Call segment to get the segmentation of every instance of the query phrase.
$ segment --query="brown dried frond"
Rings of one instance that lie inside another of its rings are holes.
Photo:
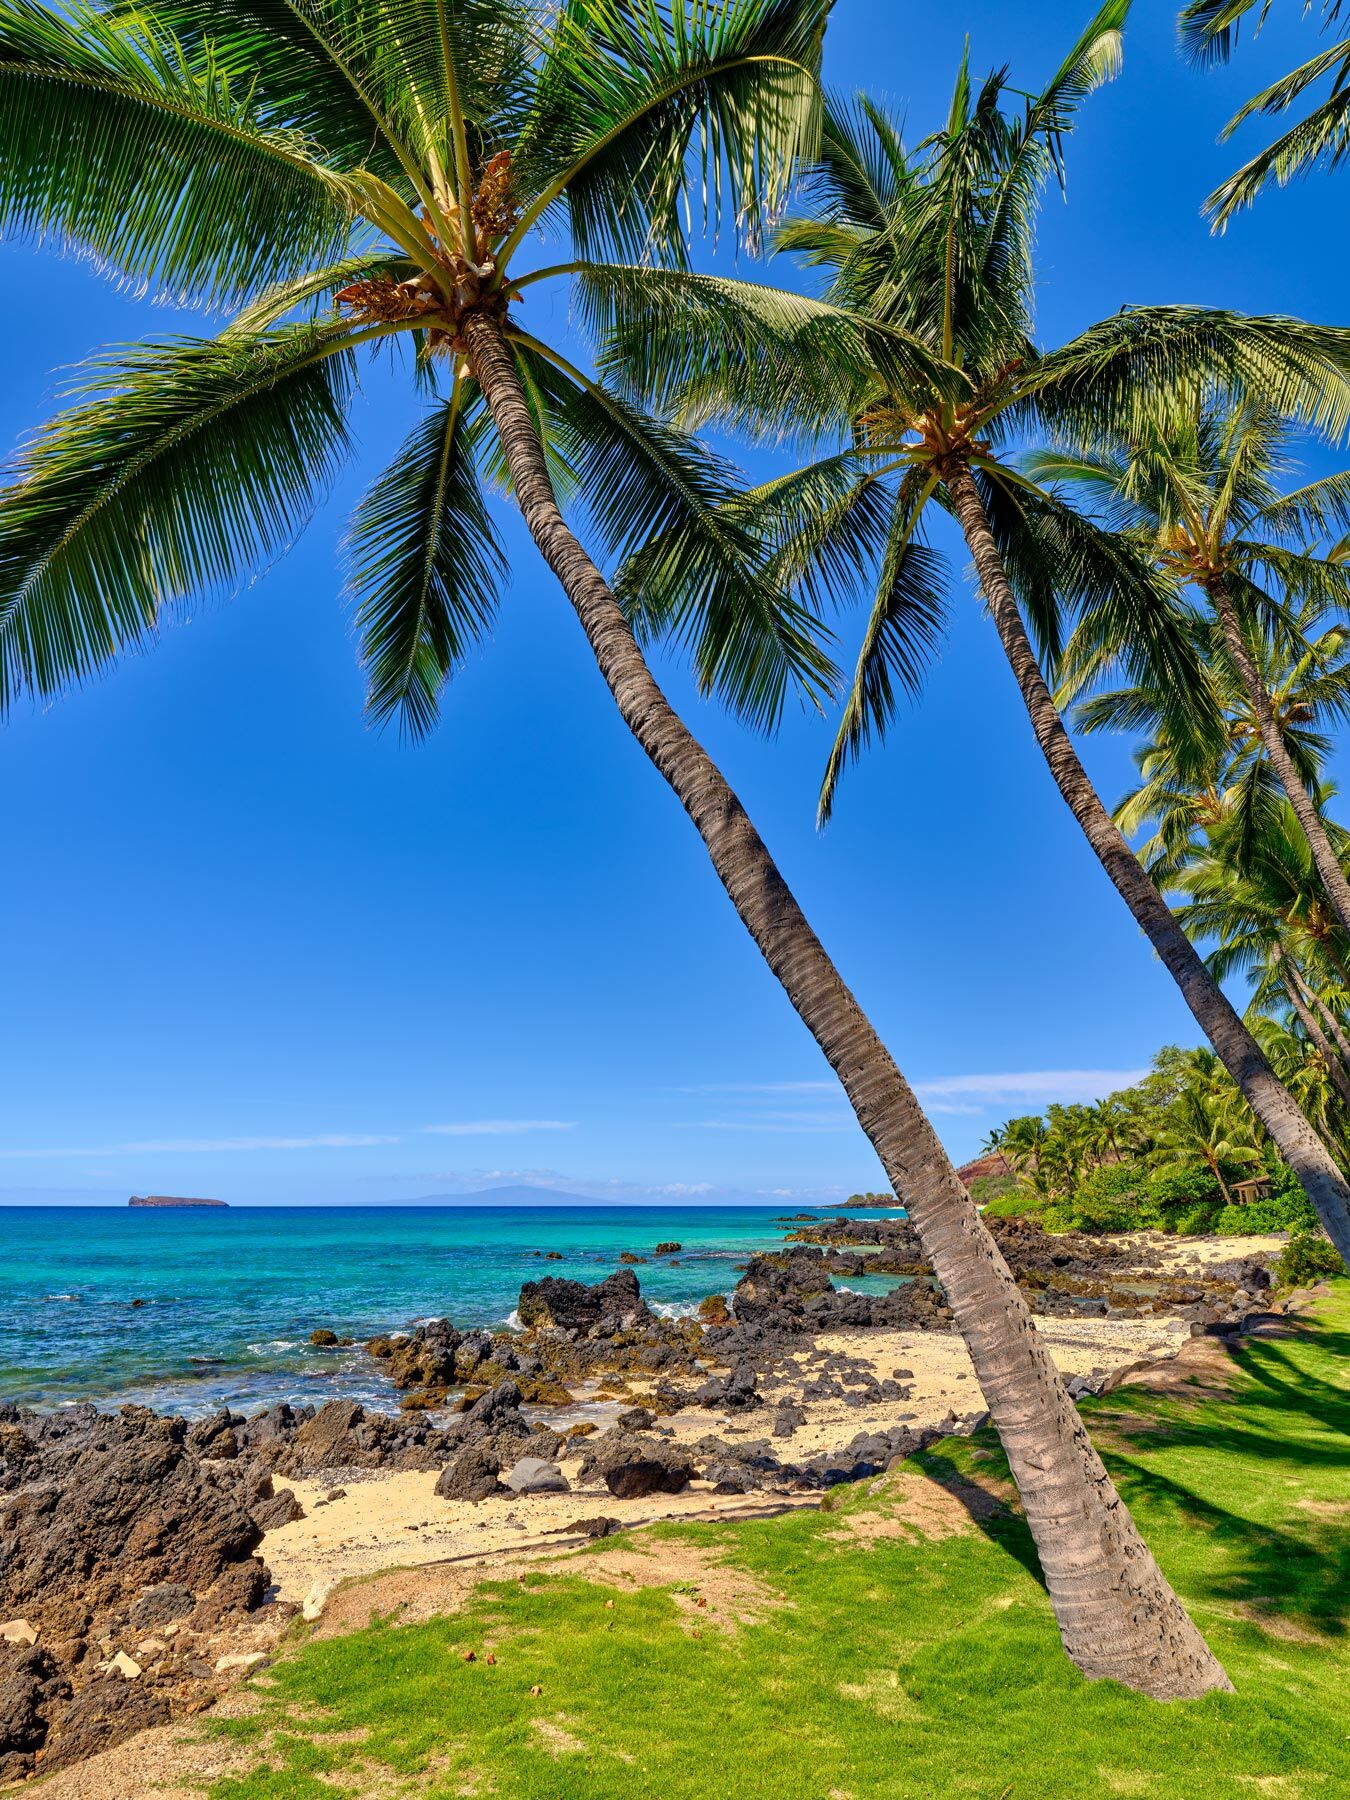
[[[486,166],[471,204],[473,221],[484,243],[511,231],[518,220],[514,201],[512,161],[509,151],[503,150],[492,157]]]
[[[386,277],[359,280],[336,292],[334,296],[335,305],[349,311],[354,319],[361,322],[392,322],[417,317],[440,309],[441,298],[420,279],[401,283]]]

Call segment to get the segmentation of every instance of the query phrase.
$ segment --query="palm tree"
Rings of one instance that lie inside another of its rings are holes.
[[[1038,481],[1058,481],[1104,503],[1114,523],[1180,582],[1201,592],[1212,607],[1224,659],[1230,664],[1262,748],[1308,839],[1321,883],[1342,925],[1350,931],[1350,886],[1309,788],[1310,768],[1297,766],[1298,743],[1286,738],[1286,725],[1307,723],[1298,710],[1280,720],[1260,664],[1268,638],[1276,649],[1286,637],[1305,678],[1308,653],[1300,623],[1350,606],[1350,569],[1340,548],[1322,555],[1306,541],[1350,526],[1350,475],[1336,474],[1281,494],[1277,479],[1287,464],[1287,427],[1267,406],[1251,402],[1228,409],[1194,398],[1127,441],[1102,443],[1090,453],[1038,451],[1026,463]],[[1332,697],[1324,683],[1319,698],[1322,712],[1350,715],[1350,694],[1343,679]],[[1343,651],[1344,630],[1336,627],[1335,650]],[[1290,618],[1290,606],[1297,607],[1303,620]]]
[[[1228,1685],[1122,1506],[1010,1275],[912,1092],[824,951],[737,797],[659,690],[609,582],[560,512],[557,490],[585,496],[598,554],[707,622],[693,649],[701,677],[751,714],[771,718],[791,678],[816,691],[829,675],[805,613],[762,576],[724,505],[725,471],[679,432],[618,398],[520,325],[517,305],[557,269],[518,266],[538,227],[566,231],[574,264],[620,255],[681,266],[680,208],[692,169],[710,203],[754,237],[818,126],[816,71],[828,0],[564,0],[555,7],[494,0],[171,0],[124,12],[6,0],[0,16],[0,222],[66,241],[121,277],[241,309],[219,336],[96,359],[80,401],[31,443],[0,506],[0,701],[59,690],[147,635],[177,601],[282,546],[348,445],[344,415],[360,348],[394,339],[410,349],[423,416],[359,507],[351,529],[352,579],[374,714],[428,730],[447,676],[487,626],[505,559],[482,494],[481,470],[500,474],[572,606],[623,719],[687,811],[740,917],[840,1080],[944,1287],[1016,1476],[1066,1648],[1084,1671],[1169,1698]]]
[[[757,433],[828,445],[827,455],[757,491],[734,516],[755,519],[775,574],[812,598],[843,591],[860,568],[880,568],[872,606],[821,799],[826,816],[843,766],[888,725],[900,690],[916,686],[945,614],[944,564],[923,536],[931,505],[955,516],[1044,759],[1090,846],[1340,1246],[1350,1252],[1350,1187],[1142,868],[1090,782],[1056,708],[1019,607],[1018,594],[1052,659],[1062,639],[1063,607],[1106,594],[1182,695],[1202,679],[1166,584],[1118,539],[1100,531],[1015,467],[1019,439],[1046,431],[1082,443],[1102,432],[1131,433],[1161,402],[1207,381],[1221,393],[1261,392],[1274,410],[1338,435],[1350,420],[1350,332],[1191,307],[1129,309],[1045,354],[1032,339],[1033,229],[1039,194],[1059,159],[1079,101],[1117,68],[1128,0],[1107,0],[1045,90],[1014,116],[1004,110],[1006,75],[997,72],[976,92],[963,59],[946,124],[909,154],[894,123],[872,102],[830,108],[812,185],[816,214],[783,225],[775,242],[831,275],[823,299],[807,301],[782,290],[679,271],[590,267],[582,287],[593,313],[611,326],[608,368],[657,404],[674,406],[686,422],[712,417]],[[685,598],[647,582],[634,610],[647,629],[691,630]]]
[[[1272,178],[1281,186],[1319,164],[1333,169],[1350,153],[1350,41],[1350,37],[1329,45],[1246,103],[1225,127],[1221,138],[1228,139],[1243,122],[1259,113],[1279,116],[1314,85],[1330,77],[1330,93],[1302,118],[1222,184],[1206,202],[1205,208],[1221,231],[1235,212],[1250,204]],[[1182,48],[1191,60],[1207,67],[1228,61],[1242,19],[1259,7],[1258,27],[1263,23],[1272,0],[1190,0],[1178,19]],[[1342,12],[1343,0],[1320,0],[1324,28],[1334,23]],[[1311,10],[1311,0],[1305,0],[1304,12]]]
[[[1123,620],[1090,607],[1065,646],[1056,698],[1064,705],[1124,664],[1134,679],[1078,700],[1073,717],[1084,733],[1108,730],[1145,734],[1134,759],[1142,780],[1116,806],[1113,816],[1127,836],[1153,831],[1138,853],[1153,880],[1163,888],[1209,832],[1237,819],[1239,848],[1250,841],[1282,791],[1265,748],[1265,736],[1247,687],[1228,653],[1218,621],[1183,606],[1179,622],[1207,676],[1183,706],[1166,670],[1151,670],[1130,637],[1120,638]],[[1324,817],[1328,788],[1321,772],[1333,748],[1327,727],[1350,714],[1350,630],[1339,621],[1328,623],[1321,599],[1312,597],[1287,601],[1264,626],[1244,629],[1248,657],[1282,742],[1334,858],[1343,859],[1344,834]]]
[[[1235,1091],[1227,1096],[1214,1096],[1197,1087],[1187,1087],[1158,1122],[1154,1160],[1161,1169],[1188,1168],[1198,1158],[1209,1169],[1219,1187],[1225,1204],[1233,1205],[1233,1197],[1224,1175],[1224,1165],[1259,1163],[1260,1153],[1254,1131],[1255,1121]]]

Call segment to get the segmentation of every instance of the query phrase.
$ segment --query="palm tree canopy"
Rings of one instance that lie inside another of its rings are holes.
[[[0,228],[53,241],[91,259],[117,279],[232,315],[218,335],[100,352],[74,376],[70,405],[23,448],[0,500],[0,713],[24,693],[47,698],[149,636],[195,593],[227,587],[288,545],[352,448],[346,413],[364,361],[394,339],[420,398],[407,442],[355,512],[346,554],[373,715],[426,731],[447,677],[491,625],[506,564],[484,489],[506,479],[491,420],[462,354],[463,320],[480,310],[502,319],[561,493],[585,496],[597,552],[620,570],[654,531],[664,539],[666,590],[712,626],[690,642],[699,677],[753,719],[771,720],[794,684],[818,695],[833,677],[818,628],[760,567],[759,548],[726,504],[735,472],[678,428],[610,392],[517,322],[532,285],[562,271],[530,255],[543,235],[589,263],[613,256],[685,265],[684,200],[691,191],[750,244],[767,230],[819,128],[818,68],[829,0],[356,0],[156,0],[151,6],[0,0]]]
[[[581,288],[593,318],[609,332],[608,368],[627,388],[692,425],[714,417],[758,436],[810,447],[814,462],[753,492],[743,506],[766,541],[775,577],[812,598],[851,599],[872,573],[870,613],[821,805],[826,812],[842,765],[885,728],[903,691],[915,689],[945,624],[946,565],[925,536],[929,505],[949,506],[944,477],[956,460],[972,469],[1009,575],[1049,662],[1061,651],[1066,615],[1090,595],[1118,609],[1182,688],[1198,678],[1191,647],[1179,623],[1170,586],[1121,537],[1105,533],[1015,466],[1017,448],[1050,429],[1080,444],[1138,429],[1159,396],[1179,398],[1206,380],[1222,395],[1262,392],[1273,412],[1338,435],[1350,422],[1350,333],[1282,318],[1252,318],[1198,307],[1132,307],[1049,352],[1035,343],[1033,233],[1042,191],[1061,172],[1064,144],[1086,95],[1118,70],[1128,0],[1107,0],[1039,96],[1021,97],[1003,69],[977,84],[963,59],[944,126],[909,149],[897,124],[872,101],[828,103],[820,151],[802,190],[811,211],[782,224],[773,242],[821,273],[817,296],[679,270],[589,268]],[[648,583],[640,604],[652,630],[684,623],[678,602]]]
[[[1350,37],[1325,45],[1319,52],[1253,97],[1230,119],[1221,136],[1227,140],[1247,120],[1259,114],[1278,117],[1318,84],[1327,83],[1330,91],[1306,114],[1231,176],[1208,198],[1205,208],[1221,231],[1236,212],[1251,204],[1272,179],[1280,186],[1320,165],[1334,169],[1350,152]],[[1256,11],[1258,31],[1269,12],[1272,0],[1191,0],[1179,17],[1179,33],[1184,53],[1203,66],[1226,62],[1232,54],[1242,21]],[[1324,30],[1335,24],[1343,10],[1344,0],[1320,0]],[[1304,12],[1311,10],[1311,0],[1305,0]]]

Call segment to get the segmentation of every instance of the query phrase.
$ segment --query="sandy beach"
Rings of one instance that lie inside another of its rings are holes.
[[[583,1439],[559,1464],[572,1485],[571,1493],[490,1498],[476,1504],[436,1497],[436,1472],[361,1472],[310,1481],[288,1479],[307,1516],[268,1533],[261,1550],[283,1599],[300,1603],[349,1578],[396,1566],[417,1566],[453,1559],[487,1557],[557,1543],[577,1519],[603,1515],[629,1526],[666,1518],[740,1514],[764,1510],[764,1495],[717,1495],[709,1483],[695,1480],[684,1494],[617,1500],[600,1481],[584,1487],[577,1480],[585,1445]],[[859,1408],[836,1400],[801,1402],[806,1420],[778,1450],[796,1456],[843,1448],[857,1433],[905,1424],[917,1430],[934,1427],[949,1416],[982,1411],[984,1402],[962,1339],[951,1333],[873,1331],[824,1335],[795,1355],[801,1381],[809,1380],[829,1358],[841,1355],[868,1367],[879,1380],[905,1369],[909,1400]],[[1160,1314],[1133,1320],[1040,1318],[1036,1323],[1065,1376],[1109,1374],[1140,1360],[1165,1360],[1190,1339],[1189,1326]],[[733,1441],[768,1436],[774,1403],[797,1396],[800,1386],[791,1380],[762,1384],[769,1407],[739,1416],[693,1407],[663,1420],[679,1440],[692,1441],[712,1432]],[[784,1495],[777,1504],[818,1505],[819,1495]],[[642,1388],[635,1380],[629,1405],[641,1398]],[[324,1499],[340,1487],[340,1498]]]

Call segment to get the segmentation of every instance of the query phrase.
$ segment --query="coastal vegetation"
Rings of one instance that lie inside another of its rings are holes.
[[[842,1085],[941,1282],[1017,1480],[1067,1650],[1082,1669],[1169,1699],[1228,1685],[1122,1507],[1019,1292],[910,1088],[823,948],[730,785],[658,688],[634,631],[673,631],[690,650],[701,680],[751,719],[772,724],[789,689],[821,695],[833,675],[788,551],[766,563],[763,524],[728,489],[727,471],[662,407],[653,415],[523,328],[518,309],[536,282],[571,275],[587,301],[639,293],[640,334],[665,355],[673,345],[660,282],[689,284],[681,203],[696,170],[705,207],[753,245],[823,141],[818,72],[829,0],[730,0],[718,9],[573,0],[554,12],[505,0],[270,8],[169,0],[133,12],[8,0],[0,19],[0,220],[67,243],[113,274],[234,313],[223,333],[96,357],[72,406],[29,442],[0,504],[0,704],[62,690],[148,637],[173,605],[279,550],[350,449],[346,419],[361,353],[403,346],[417,420],[399,455],[360,503],[349,532],[350,576],[373,716],[429,730],[448,676],[489,627],[506,563],[482,481],[501,480],[568,599],[623,720],[689,815],[738,914]],[[926,277],[959,294],[979,381],[953,358],[951,305],[912,327],[838,301],[772,300],[789,327],[751,360],[735,345],[735,388],[789,375],[795,399],[887,397],[889,434],[914,434],[955,499],[965,492],[993,345],[1024,351],[1030,218],[1079,99],[1116,68],[1128,0],[1109,0],[1021,122],[1004,121],[995,79],[973,105],[963,73],[941,180],[913,186],[937,202],[949,229],[921,232]],[[1142,378],[1194,379],[1217,368],[1267,382],[1273,402],[1327,425],[1350,411],[1348,334],[1152,308],[1033,362],[1036,407],[1055,416],[1105,418],[1128,416]],[[1262,1112],[1334,1228],[1350,1189],[1263,1063]],[[717,313],[683,304],[680,341],[715,367],[729,343]],[[561,236],[564,261],[524,269],[536,228]],[[578,496],[608,581],[559,508]],[[619,370],[625,320],[614,314],[606,361]],[[1004,635],[1022,631],[1009,593]]]
[[[1316,1235],[1319,1222],[1293,1172],[1284,1164],[1227,1073],[1210,1051],[1162,1049],[1145,1078],[1092,1104],[1055,1104],[1043,1114],[1014,1117],[995,1129],[986,1141],[985,1152],[1002,1159],[1004,1172],[985,1175],[972,1185],[973,1195],[993,1217],[1035,1216],[1049,1231],[1117,1232],[1147,1229],[1186,1234],[1250,1235],[1279,1231]]]
[[[447,680],[490,630],[508,565],[486,490],[504,489],[564,592],[623,720],[692,822],[742,922],[837,1077],[905,1210],[970,1356],[1011,1473],[1065,1649],[1081,1671],[1158,1698],[1197,1697],[1229,1682],[1137,1531],[1012,1277],[915,1096],[814,932],[735,793],[655,683],[643,644],[667,636],[689,655],[700,683],[754,725],[774,727],[790,694],[824,703],[837,687],[822,612],[860,568],[875,573],[872,606],[821,803],[827,813],[841,768],[886,726],[940,635],[948,582],[924,529],[935,507],[956,519],[1037,740],[1068,807],[1230,1072],[1235,1103],[1184,1090],[1154,1122],[1155,1175],[1203,1165],[1229,1210],[1231,1174],[1275,1148],[1334,1242],[1350,1250],[1350,1206],[1334,1106],[1299,1104],[1289,1046],[1240,1018],[1186,930],[1207,934],[1213,915],[1174,913],[1091,785],[1048,686],[1072,622],[1101,608],[1131,667],[1203,678],[1169,564],[1036,479],[1019,458],[1035,442],[1066,452],[1137,438],[1186,391],[1339,439],[1350,423],[1350,331],[1194,307],[1136,307],[1047,352],[1032,336],[1034,220],[1082,100],[1118,71],[1128,0],[1107,0],[1036,97],[960,67],[946,125],[910,151],[878,106],[823,103],[817,82],[830,0],[570,1],[549,9],[513,0],[308,0],[281,13],[251,0],[158,0],[142,9],[0,0],[0,221],[76,249],[113,276],[231,316],[216,335],[99,353],[73,383],[74,403],[28,442],[0,499],[0,706],[53,695],[143,643],[192,594],[228,585],[286,546],[351,449],[348,415],[363,357],[402,353],[413,424],[400,452],[358,504],[348,535],[349,582],[373,717],[422,736],[434,726]],[[1242,602],[1225,573],[1214,612],[1283,792],[1301,841],[1336,917],[1341,848],[1295,763],[1241,654]],[[690,272],[685,208],[695,196],[751,250],[768,239],[829,276],[820,297]],[[804,440],[823,457],[754,492],[693,434],[705,425]],[[521,321],[537,284],[570,280],[594,335],[581,345],[534,336]],[[1324,1028],[1323,960],[1289,972],[1290,1037]],[[1235,882],[1275,875],[1275,840],[1266,867],[1245,841],[1231,852]],[[1245,889],[1230,896],[1233,921],[1254,916]],[[779,224],[794,193],[814,210]]]
[[[1350,1673],[1346,1610],[1350,1526],[1344,1496],[1350,1437],[1345,1348],[1350,1328],[1350,1283],[1338,1282],[1289,1335],[1249,1339],[1178,1381],[1123,1387],[1083,1408],[1095,1442],[1168,1573],[1235,1679],[1236,1693],[1211,1695],[1181,1719],[1112,1684],[1087,1683],[1059,1656],[1054,1621],[1034,1572],[1034,1550],[993,1434],[942,1441],[880,1479],[838,1490],[828,1509],[758,1522],[663,1526],[605,1541],[581,1556],[454,1591],[434,1570],[350,1588],[356,1629],[311,1637],[307,1626],[254,1690],[251,1710],[209,1727],[227,1769],[209,1790],[216,1800],[327,1800],[336,1779],[439,1796],[490,1784],[517,1797],[656,1795],[699,1800],[734,1761],[738,1790],[761,1800],[794,1800],[805,1792],[910,1797],[966,1792],[1028,1800],[1087,1800],[1146,1791],[1159,1800],[1224,1800],[1244,1789],[1311,1795],[1350,1785],[1342,1699]],[[972,1766],[971,1719],[998,1720],[979,1740],[978,1774]]]

